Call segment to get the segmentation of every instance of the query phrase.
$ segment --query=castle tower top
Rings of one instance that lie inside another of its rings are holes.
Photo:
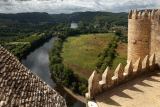
[[[153,9],[151,13],[151,18],[154,19],[155,13],[155,9]]]

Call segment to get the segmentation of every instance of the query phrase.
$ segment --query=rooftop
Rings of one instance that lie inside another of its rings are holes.
[[[62,96],[61,96],[53,89],[47,84],[44,82],[37,76],[29,70],[22,64],[9,52],[0,45],[0,107],[13,107],[11,106],[18,107],[18,106],[25,107],[42,107],[40,106],[49,107],[66,107],[66,103]]]

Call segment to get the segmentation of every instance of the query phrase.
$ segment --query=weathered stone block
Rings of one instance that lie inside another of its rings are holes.
[[[133,68],[132,61],[127,61],[127,66],[126,64],[125,69],[124,74],[125,72],[124,77],[125,75],[124,80],[124,81],[131,80],[133,77]]]
[[[151,57],[150,56],[149,61],[150,71],[154,71],[155,67],[155,53],[153,53]]]
[[[119,84],[123,82],[123,70],[121,62],[117,67],[115,71],[114,72],[114,77],[115,75],[118,79],[118,82]]]
[[[142,73],[145,73],[149,71],[149,59],[148,55],[147,55],[142,62]]]
[[[99,91],[100,93],[99,86],[99,79],[96,71],[94,71],[90,77],[88,81],[88,88],[89,98],[92,98],[96,96],[97,94],[98,96]]]
[[[112,77],[111,72],[109,67],[108,66],[102,75],[102,81],[104,81],[105,85],[110,86],[111,84],[111,79]]]
[[[135,77],[139,76],[142,71],[142,67],[141,58],[139,58],[133,66],[133,76]]]

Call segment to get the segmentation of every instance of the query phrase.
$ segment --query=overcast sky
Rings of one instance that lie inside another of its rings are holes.
[[[135,9],[139,10],[146,9],[156,9],[160,8],[160,0],[0,0],[0,13],[11,13],[30,12],[46,12],[50,14],[70,13],[76,12],[95,11],[100,11],[117,12],[130,12],[131,9]]]

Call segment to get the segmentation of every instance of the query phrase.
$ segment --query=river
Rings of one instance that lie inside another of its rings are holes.
[[[52,37],[51,39],[36,49],[28,55],[26,55],[28,56],[20,61],[23,65],[24,65],[36,75],[41,78],[44,82],[48,83],[50,86],[51,87],[55,90],[66,100],[67,106],[68,107],[84,107],[86,106],[85,103],[83,103],[79,101],[73,97],[66,91],[64,89],[60,84],[56,83],[56,79],[54,77],[50,72],[49,65],[49,60],[48,49],[49,51],[52,47],[52,45],[57,38],[58,37]]]

